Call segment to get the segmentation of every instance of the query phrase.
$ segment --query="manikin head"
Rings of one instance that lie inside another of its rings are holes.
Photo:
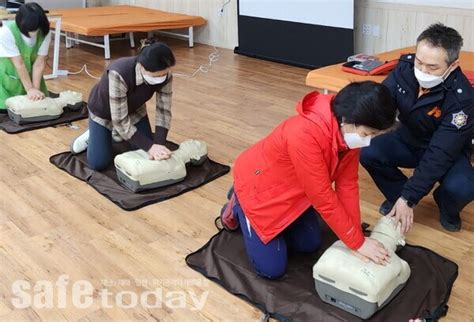
[[[74,105],[78,103],[82,102],[82,94],[78,92],[68,90],[60,93],[58,97],[54,99],[58,104],[60,107],[64,107],[68,105]]]
[[[370,236],[370,237],[375,239],[382,243],[385,247],[389,250],[395,251],[398,245],[405,246],[405,238],[401,231],[400,227],[400,223],[397,224],[394,218],[386,216],[380,219],[376,224]]]
[[[207,143],[197,140],[190,139],[182,142],[179,147],[179,149],[173,152],[173,156],[181,160],[185,163],[191,162],[195,161],[196,162],[200,160],[207,155]]]

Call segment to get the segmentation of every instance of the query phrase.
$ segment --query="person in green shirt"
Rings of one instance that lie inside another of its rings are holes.
[[[31,2],[21,6],[16,14],[15,21],[6,21],[0,30],[0,112],[6,113],[5,101],[10,97],[26,94],[30,100],[40,100],[49,95],[43,76],[47,58],[49,45],[51,39],[49,21],[42,7],[36,3]]]

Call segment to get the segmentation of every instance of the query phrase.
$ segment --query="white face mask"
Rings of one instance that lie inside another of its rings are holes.
[[[343,138],[344,136],[344,140],[349,148],[350,149],[355,149],[359,148],[368,147],[370,144],[372,137],[371,135],[363,137],[358,134],[358,133],[354,132],[352,133],[344,133]],[[354,124],[354,128],[355,130],[355,126]]]
[[[38,30],[35,31],[29,32],[28,31],[29,38],[35,38],[37,36],[38,32]]]
[[[161,84],[165,82],[167,78],[167,75],[162,76],[158,77],[153,77],[146,74],[142,73],[143,77],[147,84],[152,85],[156,85]]]
[[[419,83],[421,87],[428,89],[435,87],[444,82],[445,76],[449,75],[449,70],[450,70],[449,66],[448,68],[442,76],[431,75],[423,72],[415,66],[414,71],[415,76]]]

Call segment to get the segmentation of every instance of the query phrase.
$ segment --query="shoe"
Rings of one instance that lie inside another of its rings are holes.
[[[87,149],[89,140],[89,130],[86,130],[86,131],[77,137],[73,140],[70,146],[70,150],[72,154],[77,154],[81,153]]]
[[[220,216],[220,220],[224,229],[228,231],[234,231],[238,229],[239,227],[239,223],[233,211],[236,199],[233,191],[233,187],[231,187],[227,195],[229,201],[225,204],[221,210]]]
[[[395,204],[387,200],[385,200],[381,205],[379,209],[379,213],[384,216],[385,216],[390,213],[394,205]]]
[[[434,199],[440,211],[440,222],[443,228],[451,232],[457,232],[461,230],[462,222],[458,214],[456,217],[445,215],[447,214],[443,214],[442,210],[438,201],[438,197],[439,191],[435,190],[433,194]]]
[[[451,232],[457,232],[461,230],[462,223],[460,219],[456,220],[457,219],[452,220],[447,218],[441,214],[440,217],[440,222],[443,228]]]

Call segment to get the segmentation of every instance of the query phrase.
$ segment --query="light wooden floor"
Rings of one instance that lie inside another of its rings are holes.
[[[261,312],[185,266],[185,256],[203,245],[216,231],[213,222],[225,199],[225,194],[232,180],[229,175],[179,197],[132,212],[124,212],[86,184],[53,167],[48,161],[49,156],[67,150],[71,140],[86,127],[86,121],[76,122],[80,130],[66,127],[50,128],[14,135],[0,134],[0,320],[84,320],[258,320]],[[229,50],[221,50],[221,59],[208,74],[200,74],[194,79],[175,77],[171,140],[180,141],[189,138],[203,139],[208,143],[211,159],[230,165],[240,152],[266,134],[283,119],[294,114],[295,102],[311,89],[304,85],[307,70],[236,56]],[[83,280],[91,282],[96,290],[106,288],[111,292],[132,291],[139,294],[159,286],[165,295],[170,291],[194,291],[197,297],[209,292],[203,310],[193,310],[191,298],[186,297],[186,308],[171,309],[165,303],[161,309],[134,308],[122,309],[111,300],[113,308],[102,308],[97,293],[92,306],[86,309],[74,308],[69,297],[66,309],[13,309],[11,286],[14,281],[22,279],[35,283],[40,280],[56,281],[61,274],[69,275],[69,292],[74,281]],[[415,225],[408,237],[409,243],[427,247],[458,263],[460,273],[451,296],[447,321],[472,321],[474,317],[471,307],[473,303],[474,209],[472,203],[463,213],[463,230],[458,233],[447,233],[439,226],[436,208],[431,196],[424,199],[416,209]],[[99,75],[105,64],[101,50],[80,46],[71,50],[62,49],[61,67],[76,71],[86,62],[92,73]],[[175,72],[190,73],[200,64],[206,62],[212,47],[199,45],[190,50],[184,41],[170,40],[178,61]],[[383,199],[365,172],[360,169],[363,220],[372,224],[378,217],[377,208]],[[95,81],[82,73],[48,82],[49,89],[56,91],[70,89],[83,92],[86,98]],[[112,46],[113,59],[133,54],[124,42],[114,42]],[[150,285],[142,285],[145,279]]]

